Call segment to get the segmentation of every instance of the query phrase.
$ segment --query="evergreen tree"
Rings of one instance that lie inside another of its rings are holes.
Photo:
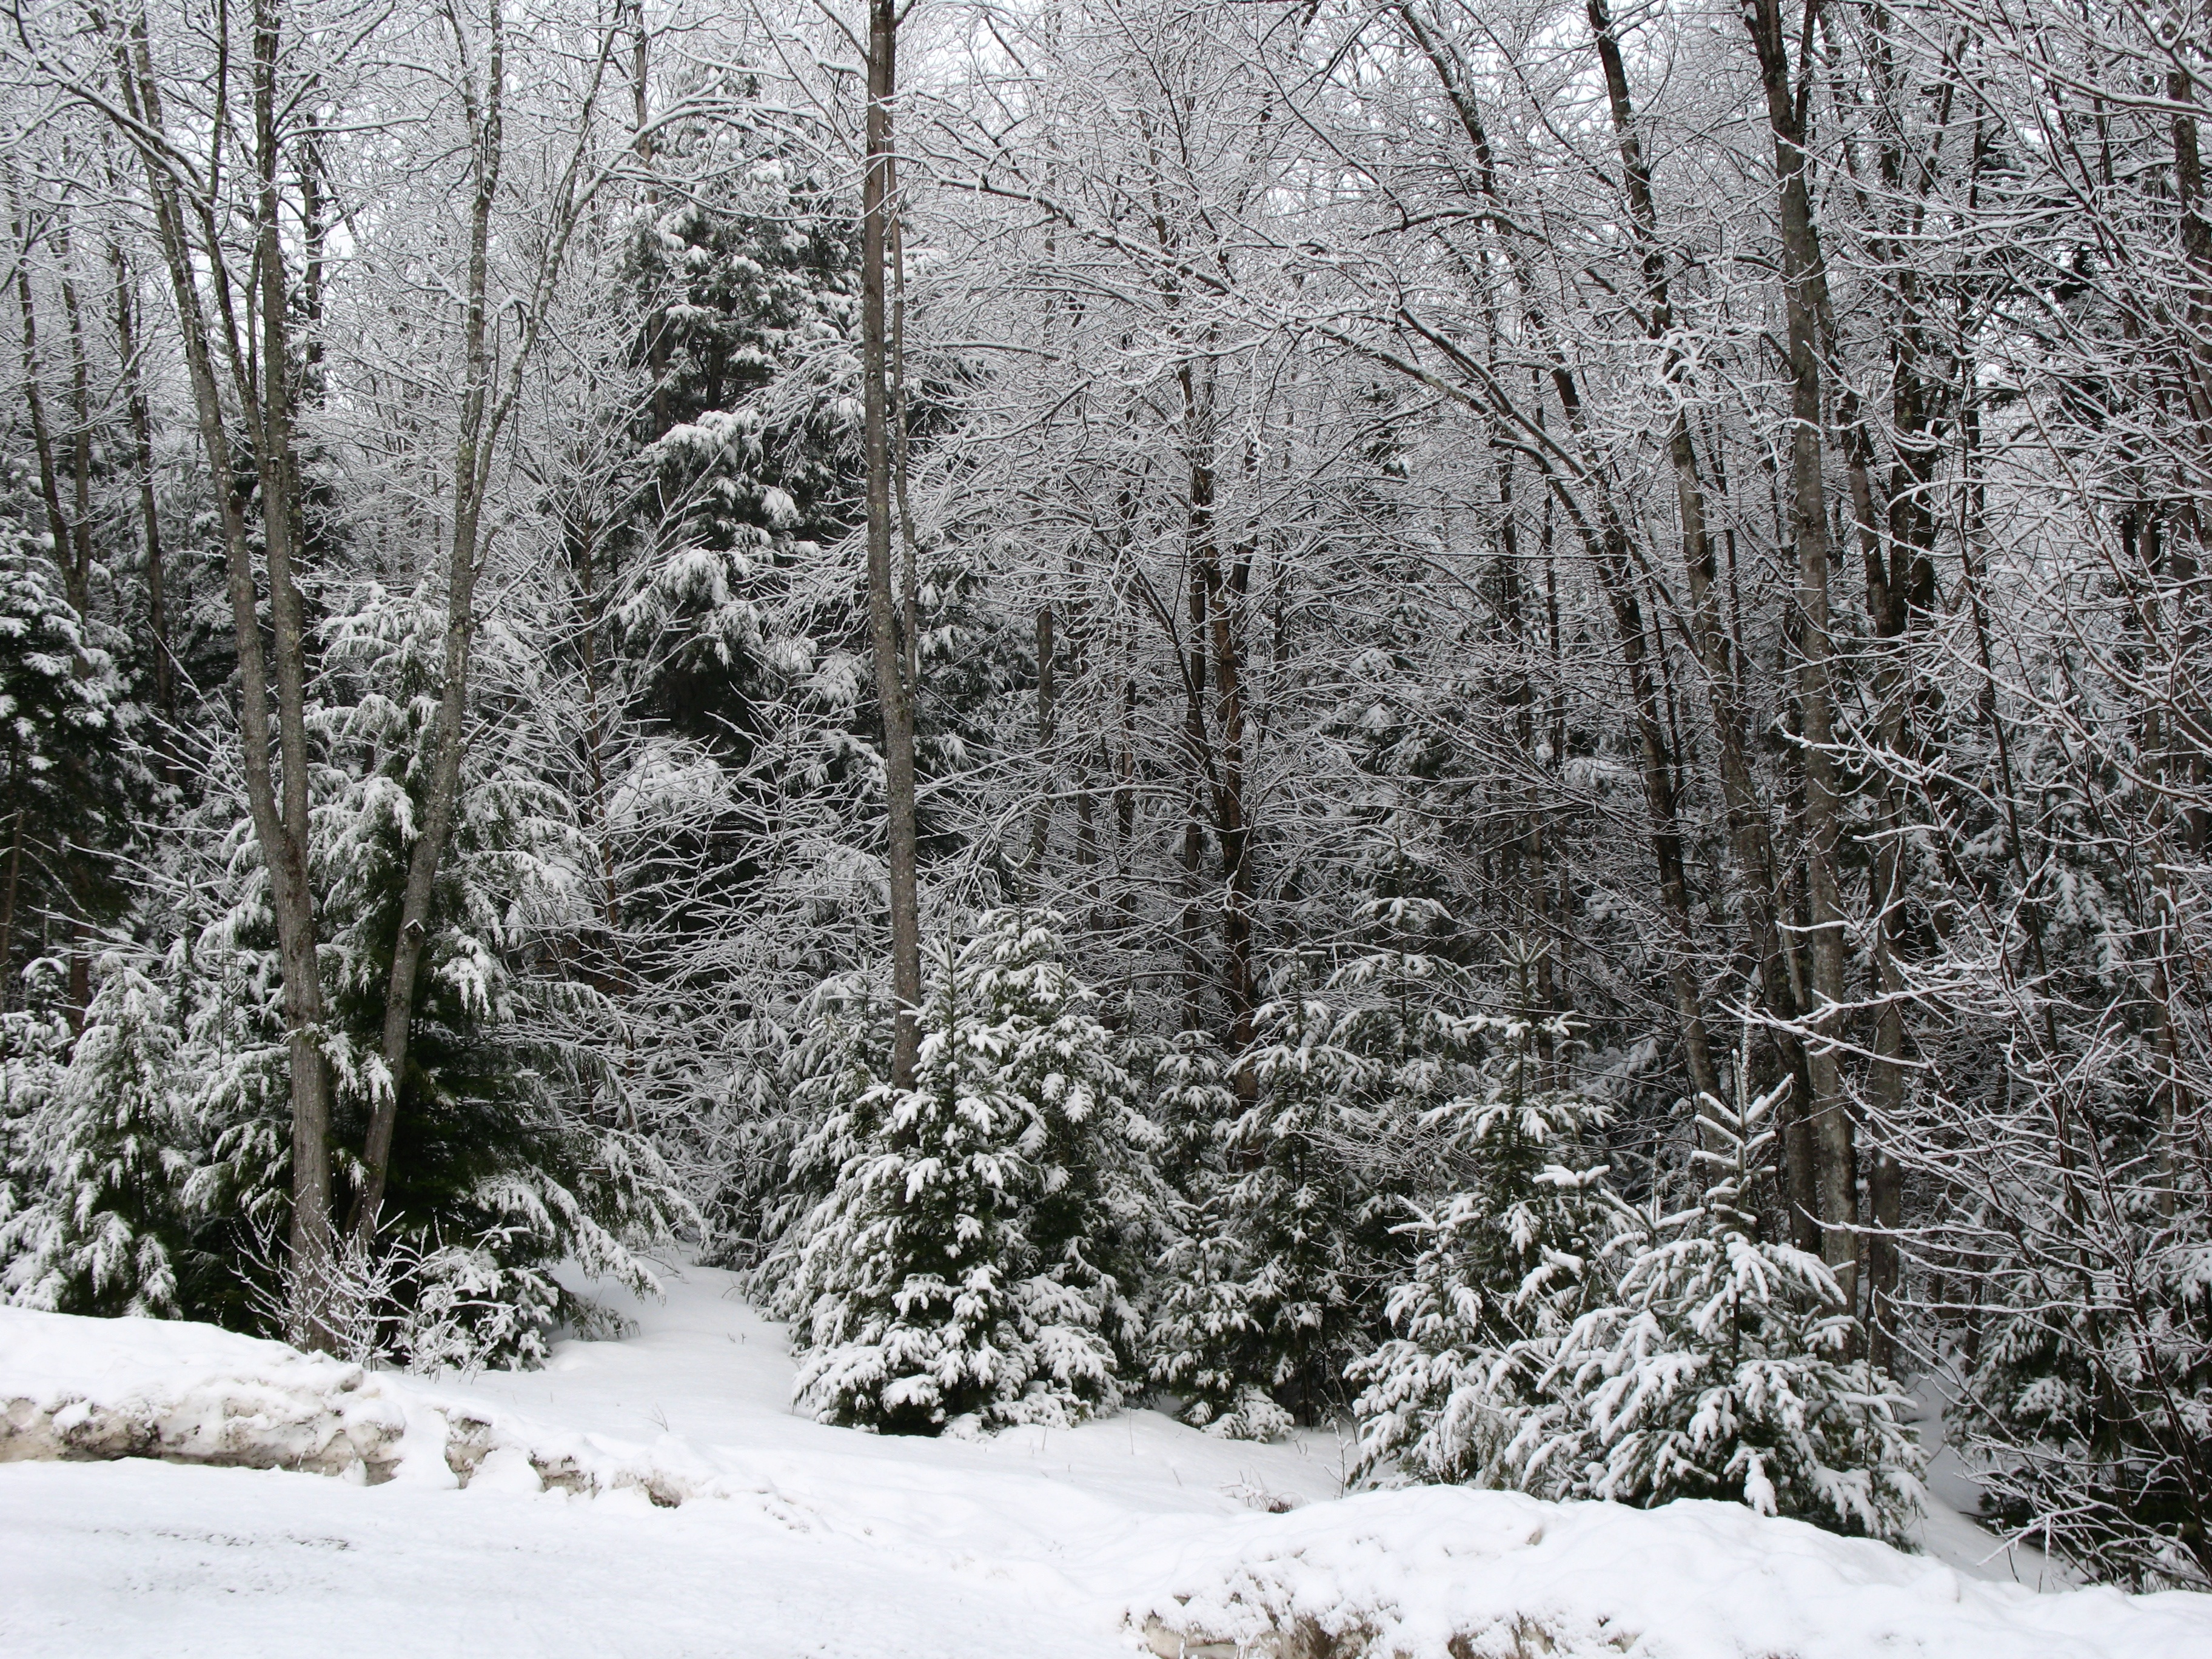
[[[1522,1487],[1540,1478],[1550,1437],[1566,1416],[1543,1386],[1559,1343],[1593,1297],[1592,1265],[1615,1224],[1603,1191],[1607,1171],[1585,1143],[1607,1115],[1599,1103],[1548,1081],[1532,1038],[1542,1029],[1557,1046],[1568,1039],[1567,1020],[1557,1016],[1540,1028],[1522,1020],[1506,1024],[1507,1050],[1487,1065],[1484,1087],[1442,1109],[1449,1166],[1465,1184],[1421,1210],[1403,1231],[1420,1246],[1409,1275],[1390,1291],[1387,1311],[1399,1334],[1352,1364],[1364,1470],[1395,1466],[1423,1480]]]
[[[14,1304],[67,1313],[172,1317],[179,1314],[176,1262],[186,1226],[180,1191],[191,1164],[191,1136],[178,1098],[177,1038],[164,993],[134,964],[112,952],[100,964],[101,981],[65,1073],[31,1121],[26,1166],[43,1179],[25,1207],[0,1224],[0,1283]]]
[[[983,918],[973,939],[941,954],[927,989],[916,1086],[902,1092],[869,1076],[866,1089],[842,1097],[828,1139],[850,1143],[833,1192],[807,1221],[790,1298],[805,1310],[795,1335],[803,1357],[795,1395],[817,1417],[884,1431],[933,1433],[962,1419],[988,1427],[1028,1420],[1064,1425],[1119,1404],[1137,1337],[1128,1288],[1155,1206],[1140,1156],[1157,1133],[1135,1106],[1110,1036],[1085,1008],[1091,997],[1066,969],[1053,918],[999,911]],[[864,1079],[848,1070],[841,1080],[846,1091]]]
[[[1172,1202],[1173,1231],[1153,1276],[1156,1291],[1147,1339],[1152,1380],[1182,1398],[1184,1420],[1221,1437],[1272,1440],[1295,1420],[1269,1395],[1265,1384],[1276,1369],[1267,1339],[1267,1308],[1255,1304],[1249,1240],[1240,1223],[1227,1152],[1239,1117],[1229,1060],[1209,1034],[1188,1030],[1141,1057],[1168,1152],[1164,1165],[1180,1190]]]
[[[0,520],[0,1012],[26,1006],[21,970],[60,934],[83,933],[120,915],[129,899],[112,859],[130,838],[131,802],[149,779],[131,742],[141,714],[119,672],[113,631],[75,611],[52,561],[17,526]],[[75,1018],[81,1013],[88,951],[75,949],[66,988]]]
[[[2066,1173],[2021,1158],[2012,1166],[2014,1188],[1970,1222],[1994,1248],[2007,1215],[2039,1202],[2086,1232],[2137,1230],[2144,1239],[2128,1275],[2098,1267],[2061,1232],[2030,1250],[1991,1251],[1964,1340],[1950,1357],[1961,1388],[1947,1415],[1954,1441],[1983,1483],[1986,1514],[1998,1524],[2029,1532],[2101,1577],[2142,1588],[2198,1588],[2212,1580],[2212,1538],[2201,1522],[2212,1456],[2212,1197],[2205,1187],[2150,1170],[2134,1127],[2116,1111],[2103,1129],[2105,1169],[2119,1173],[2094,1208],[2105,1212],[2084,1224],[2090,1205],[2066,1191]]]
[[[708,191],[641,203],[629,237],[623,277],[641,307],[636,351],[649,385],[635,422],[642,476],[637,498],[639,546],[620,586],[622,646],[641,667],[642,710],[685,735],[742,750],[758,738],[763,700],[813,665],[813,642],[778,630],[777,618],[794,562],[813,557],[849,528],[857,498],[850,400],[823,396],[857,325],[858,248],[853,215],[823,169],[780,135],[742,120],[681,131],[674,139],[693,166],[714,157]]]
[[[805,1311],[797,1287],[807,1220],[836,1189],[841,1172],[862,1148],[877,1124],[871,1092],[890,1067],[891,1010],[866,974],[833,975],[816,986],[799,1008],[796,1036],[785,1046],[774,1074],[753,1085],[769,1097],[739,1126],[743,1155],[732,1162],[717,1199],[718,1233],[750,1254],[752,1286],[780,1316],[797,1320]]]
[[[482,1364],[536,1363],[556,1321],[594,1329],[606,1319],[553,1277],[562,1261],[647,1294],[657,1283],[632,1246],[696,1224],[659,1150],[639,1130],[598,1060],[573,1052],[551,1006],[572,996],[562,976],[533,970],[582,909],[568,872],[585,866],[571,804],[542,781],[505,732],[476,745],[465,763],[461,803],[424,949],[406,1077],[386,1080],[362,1062],[354,1105],[365,1111],[369,1087],[398,1088],[401,1103],[382,1222],[409,1259],[399,1313],[402,1340],[434,1332],[446,1354]],[[325,815],[326,923],[337,979],[331,1006],[355,1053],[373,1055],[420,792],[428,772],[440,614],[433,604],[370,591],[329,629],[330,670],[355,692],[349,705],[330,711],[331,751],[349,775]],[[481,642],[478,669],[488,698],[526,694],[536,656],[530,643],[508,635]],[[411,1347],[404,1356],[420,1365],[438,1361]]]
[[[60,1088],[71,1040],[67,1023],[59,1014],[17,1013],[0,1015],[0,1241],[15,1237],[11,1224],[45,1194],[46,1171],[43,1161],[34,1158],[34,1128]],[[0,1243],[0,1275],[3,1275],[15,1245]]]
[[[1359,917],[1368,945],[1310,994],[1274,1000],[1261,1012],[1254,1051],[1242,1061],[1249,1101],[1240,1109],[1228,1076],[1200,1073],[1188,1058],[1170,1077],[1170,1124],[1211,1109],[1212,1140],[1184,1162],[1183,1231],[1171,1247],[1153,1333],[1155,1380],[1190,1397],[1187,1419],[1226,1435],[1277,1429],[1284,1409],[1313,1420],[1340,1398],[1343,1367],[1373,1346],[1382,1316],[1371,1288],[1394,1277],[1406,1250],[1395,1225],[1416,1198],[1423,1160],[1437,1153],[1454,1103],[1486,1085],[1486,1054],[1520,1029],[1499,1016],[1472,1012],[1476,993],[1469,976],[1435,946],[1444,920],[1434,902],[1399,897],[1370,901]]]
[[[1243,1405],[1252,1389],[1310,1419],[1326,1406],[1358,1327],[1358,1228],[1363,1195],[1346,1152],[1348,1122],[1372,1078],[1366,1059],[1340,1041],[1340,1011],[1319,999],[1272,1003],[1261,1011],[1255,1053],[1244,1060],[1251,1099],[1237,1115],[1220,1121],[1214,1153],[1194,1176],[1193,1228],[1170,1256],[1175,1267],[1192,1276],[1166,1295],[1154,1334],[1156,1373],[1164,1383],[1193,1391],[1186,1419],[1233,1435],[1255,1423],[1255,1412]]]
[[[1862,1357],[1865,1337],[1822,1261],[1767,1234],[1754,1190],[1772,1166],[1773,1109],[1787,1083],[1737,1109],[1708,1096],[1701,1103],[1692,1165],[1706,1177],[1697,1203],[1669,1213],[1661,1201],[1620,1206],[1623,1224],[1608,1248],[1620,1273],[1603,1305],[1588,1311],[1567,1334],[1544,1386],[1571,1407],[1571,1424],[1531,1481],[1562,1496],[1589,1496],[1649,1507],[1677,1498],[1718,1498],[1910,1547],[1924,1458],[1902,1415],[1910,1402]]]
[[[321,892],[330,1023],[323,1044],[337,1084],[342,1176],[377,1090],[398,1089],[400,1106],[375,1244],[349,1268],[368,1285],[354,1300],[374,1330],[341,1334],[351,1346],[417,1366],[535,1364],[556,1323],[602,1329],[606,1318],[554,1276],[562,1261],[645,1293],[657,1283],[633,1246],[696,1225],[696,1213],[659,1150],[625,1110],[603,1057],[578,1049],[563,1012],[589,992],[562,976],[560,944],[587,905],[571,872],[585,867],[569,801],[538,779],[512,728],[494,728],[466,754],[459,814],[431,912],[404,1077],[386,1078],[378,1055],[384,991],[429,751],[441,613],[425,599],[366,587],[352,594],[323,631],[324,700],[313,713],[325,763],[318,771],[313,870]],[[188,1187],[208,1273],[191,1275],[196,1308],[226,1322],[253,1327],[272,1299],[269,1285],[239,1286],[238,1262],[268,1257],[285,1218],[287,1134],[271,915],[244,825],[233,823],[221,842],[232,855],[195,874],[219,908],[177,968],[195,1005],[186,1056],[206,1157]],[[514,697],[530,678],[531,643],[495,631],[477,647],[484,696]],[[208,815],[237,809],[217,799]]]
[[[281,1304],[279,1245],[289,1225],[292,1151],[287,1048],[273,916],[243,802],[213,793],[191,813],[171,869],[177,941],[163,963],[163,978],[173,985],[184,1037],[179,1058],[185,1105],[201,1152],[182,1193],[193,1226],[180,1277],[189,1316],[235,1329],[280,1334],[283,1322],[263,1317],[263,1305]]]
[[[1490,1177],[1420,1227],[1429,1245],[1391,1305],[1401,1334],[1353,1368],[1368,1386],[1358,1403],[1365,1467],[1395,1466],[1416,1478],[1516,1489],[1554,1500],[1602,1499],[1648,1507],[1679,1498],[1723,1498],[1841,1531],[1909,1545],[1923,1457],[1899,1413],[1905,1402],[1887,1377],[1855,1355],[1864,1337],[1820,1259],[1765,1236],[1753,1189],[1771,1160],[1775,1091],[1737,1110],[1708,1097],[1698,1116],[1693,1166],[1705,1176],[1697,1203],[1673,1211],[1660,1199],[1633,1206],[1612,1191],[1606,1166],[1573,1155],[1571,1126],[1593,1121],[1569,1096],[1491,1103],[1471,1126]]]

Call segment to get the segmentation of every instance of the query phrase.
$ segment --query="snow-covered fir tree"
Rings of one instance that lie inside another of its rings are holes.
[[[1147,1338],[1152,1380],[1183,1401],[1183,1419],[1219,1437],[1272,1440],[1288,1430],[1296,1420],[1268,1392],[1276,1365],[1269,1350],[1267,1307],[1255,1303],[1251,1239],[1225,1152],[1240,1116],[1227,1058],[1209,1034],[1188,1030],[1166,1042],[1139,1046],[1138,1069],[1146,1077],[1167,1153],[1162,1164],[1175,1188],[1170,1237],[1151,1278],[1157,1287]]]
[[[2212,1499],[2202,1473],[2212,1454],[2212,1192],[2149,1157],[2140,1108],[2155,1097],[2146,1088],[2106,1115],[2100,1139],[2100,1196],[2088,1201],[2084,1181],[2032,1140],[2014,1134],[2002,1148],[2012,1183],[1965,1218],[1990,1256],[1970,1308],[1945,1310],[1953,1322],[1945,1369],[1960,1384],[1946,1418],[1953,1443],[1983,1485],[1986,1515],[2113,1580],[2145,1589],[2201,1586],[2212,1579],[2212,1541],[2202,1521]],[[2051,1236],[2001,1250],[2014,1218],[2033,1209],[2066,1218]],[[2033,1079],[2047,1089],[2065,1085],[2047,1077]]]
[[[1358,1402],[1365,1464],[1427,1479],[1507,1487],[1554,1499],[1603,1499],[1647,1507],[1680,1498],[1723,1498],[1843,1532],[1910,1543],[1924,1457],[1905,1421],[1906,1400],[1862,1354],[1864,1335],[1820,1259],[1770,1236],[1755,1188],[1771,1170],[1776,1090],[1737,1109],[1708,1096],[1695,1121],[1695,1202],[1630,1204],[1613,1191],[1606,1164],[1576,1156],[1564,1135],[1579,1115],[1571,1095],[1516,1114],[1494,1097],[1471,1127],[1504,1183],[1462,1196],[1420,1228],[1428,1243],[1411,1282],[1392,1297],[1401,1335],[1353,1368],[1368,1386]]]
[[[1527,1487],[1540,1480],[1549,1443],[1571,1416],[1545,1387],[1561,1341],[1599,1292],[1593,1267],[1617,1224],[1605,1191],[1607,1170],[1588,1139],[1606,1120],[1605,1106],[1550,1075],[1535,1039],[1547,1036],[1555,1054],[1571,1040],[1568,1019],[1556,1015],[1541,1023],[1508,1019],[1480,1089],[1431,1110],[1443,1139],[1446,1167],[1462,1184],[1424,1204],[1402,1230],[1419,1248],[1408,1274],[1389,1292],[1388,1315],[1397,1334],[1347,1368],[1357,1385],[1362,1467],[1371,1472],[1395,1469],[1423,1480]]]
[[[1486,1055],[1517,1028],[1479,1009],[1473,979],[1437,945],[1450,927],[1433,900],[1372,899],[1357,918],[1364,945],[1305,994],[1279,998],[1260,1012],[1255,1044],[1232,1073],[1225,1060],[1206,1065],[1203,1044],[1164,1071],[1165,1122],[1200,1122],[1211,1133],[1177,1164],[1184,1223],[1166,1261],[1153,1334],[1155,1379],[1188,1399],[1187,1419],[1229,1436],[1279,1431],[1285,1410],[1313,1420],[1340,1399],[1342,1368],[1372,1346],[1381,1312],[1370,1287],[1402,1265],[1407,1251],[1397,1225],[1423,1189],[1423,1162],[1441,1149],[1440,1118],[1453,1102],[1484,1085]]]
[[[112,951],[99,964],[100,984],[67,1066],[28,1121],[20,1168],[40,1182],[15,1215],[0,1218],[0,1287],[11,1303],[65,1313],[173,1317],[180,1312],[177,1263],[188,1232],[181,1189],[191,1164],[192,1131],[180,1102],[177,1038],[163,991],[129,958]]]
[[[854,972],[830,975],[812,988],[798,1009],[794,1031],[772,1058],[773,1070],[751,1085],[764,1097],[737,1122],[735,1140],[746,1152],[716,1194],[717,1249],[729,1249],[747,1268],[763,1300],[787,1317],[797,1317],[802,1307],[793,1299],[807,1218],[836,1191],[842,1172],[862,1148],[877,1123],[872,1103],[877,1080],[890,1074],[893,1021],[890,1007],[868,974]]]
[[[51,1022],[18,1014],[0,1018],[0,1229],[22,1211],[37,1183],[30,1157],[31,1128],[40,1108],[57,1085],[61,1068],[55,1056],[66,1053],[68,1033],[65,1023],[57,1018]]]
[[[1864,1358],[1865,1334],[1824,1262],[1772,1236],[1759,1188],[1771,1180],[1777,1103],[1790,1085],[1750,1098],[1747,1067],[1738,1067],[1739,1108],[1709,1096],[1698,1103],[1692,1168],[1703,1187],[1690,1205],[1617,1203],[1621,1224],[1606,1249],[1606,1297],[1569,1329],[1542,1383],[1572,1412],[1516,1469],[1526,1489],[1649,1506],[1679,1498],[1723,1498],[1840,1531],[1911,1547],[1925,1458],[1909,1425],[1910,1401]]]
[[[773,112],[688,125],[669,140],[689,168],[705,168],[708,187],[671,197],[649,190],[634,210],[622,274],[639,309],[633,350],[646,381],[632,423],[638,476],[621,523],[607,526],[596,578],[612,598],[617,649],[636,663],[639,707],[674,730],[741,755],[760,737],[781,678],[810,672],[816,650],[784,605],[794,566],[815,560],[848,528],[856,493],[850,442],[857,413],[849,398],[818,395],[843,379],[852,351],[859,262],[850,207],[809,147],[777,132]]]
[[[1138,1326],[1129,1292],[1154,1206],[1143,1155],[1157,1133],[1137,1106],[1109,1034],[1085,1006],[1091,997],[1066,967],[1054,917],[1003,910],[981,918],[971,939],[933,952],[915,1087],[900,1091],[846,1065],[836,1070],[830,1144],[850,1144],[832,1193],[805,1222],[788,1298],[800,1314],[793,1335],[802,1354],[795,1397],[817,1417],[884,1431],[935,1433],[953,1424],[1068,1423],[1118,1405],[1129,1382]]]
[[[143,799],[151,776],[135,743],[143,718],[118,659],[121,641],[113,628],[76,610],[53,558],[19,526],[0,517],[0,1012],[24,1007],[30,997],[69,1006],[72,1019],[82,1020],[89,986],[93,930],[124,912],[131,896],[117,857],[133,837],[132,809]],[[33,987],[22,975],[50,950],[51,963]]]
[[[625,1114],[600,1058],[573,1050],[574,1012],[591,990],[566,981],[557,949],[548,949],[592,902],[574,873],[592,867],[580,846],[573,804],[518,764],[511,732],[469,751],[451,851],[442,864],[416,1000],[407,1075],[386,1079],[377,1054],[383,991],[428,753],[441,621],[419,596],[359,590],[325,628],[331,702],[315,711],[328,762],[320,773],[314,863],[323,891],[331,1024],[324,1046],[338,1085],[342,1131],[356,1139],[379,1090],[398,1090],[395,1149],[375,1245],[358,1267],[384,1289],[362,1301],[380,1331],[356,1346],[420,1365],[533,1363],[558,1322],[593,1329],[605,1322],[553,1275],[563,1260],[648,1294],[657,1283],[635,1248],[695,1224],[695,1214],[659,1150]],[[197,867],[204,921],[184,975],[197,1006],[185,1054],[208,1153],[191,1177],[191,1198],[209,1249],[264,1258],[283,1218],[287,1133],[266,889],[241,823],[213,844],[233,853],[218,868]],[[497,632],[479,645],[481,671],[497,692],[520,694],[534,670],[532,642]],[[208,1310],[250,1324],[267,1291]]]

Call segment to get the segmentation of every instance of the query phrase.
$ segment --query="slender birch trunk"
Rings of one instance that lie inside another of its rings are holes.
[[[921,984],[914,687],[901,637],[901,593],[893,557],[895,493],[888,306],[892,222],[896,212],[892,111],[896,88],[897,10],[894,0],[869,0],[862,225],[862,324],[865,444],[867,479],[866,548],[871,642],[881,717],[886,803],[888,901],[894,994],[897,1006],[892,1065],[894,1085],[911,1088],[918,1055]]]

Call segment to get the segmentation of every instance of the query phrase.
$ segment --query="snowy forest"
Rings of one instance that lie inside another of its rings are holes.
[[[11,0],[0,33],[0,1301],[48,1313],[199,1321],[398,1372],[530,1368],[559,1336],[619,1334],[586,1280],[652,1292],[673,1255],[725,1268],[790,1336],[800,1415],[885,1435],[975,1437],[1157,1404],[1231,1442],[1347,1424],[1360,1478],[1645,1506],[1700,1498],[1905,1543],[1936,1427],[1982,1481],[1986,1523],[2128,1589],[2212,1585],[2212,15],[2195,0]]]

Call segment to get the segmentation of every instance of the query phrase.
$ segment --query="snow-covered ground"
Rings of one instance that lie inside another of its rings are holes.
[[[785,1343],[713,1270],[687,1267],[623,1342],[561,1344],[547,1370],[447,1385],[357,1371],[198,1326],[65,1320],[0,1309],[0,1654],[33,1656],[567,1656],[796,1659],[1123,1659],[1138,1650],[1228,1659],[1237,1644],[1280,1659],[1560,1654],[1680,1658],[2204,1659],[2212,1654],[2212,1597],[2036,1591],[2003,1580],[2017,1564],[1954,1510],[1939,1507],[1921,1558],[1707,1504],[1644,1512],[1445,1489],[1340,1496],[1347,1448],[1327,1434],[1269,1447],[1218,1442],[1146,1410],[1064,1431],[1023,1430],[980,1442],[878,1439],[794,1419]],[[337,1476],[155,1461],[44,1462],[53,1449],[132,1442],[203,1458],[310,1465]]]

